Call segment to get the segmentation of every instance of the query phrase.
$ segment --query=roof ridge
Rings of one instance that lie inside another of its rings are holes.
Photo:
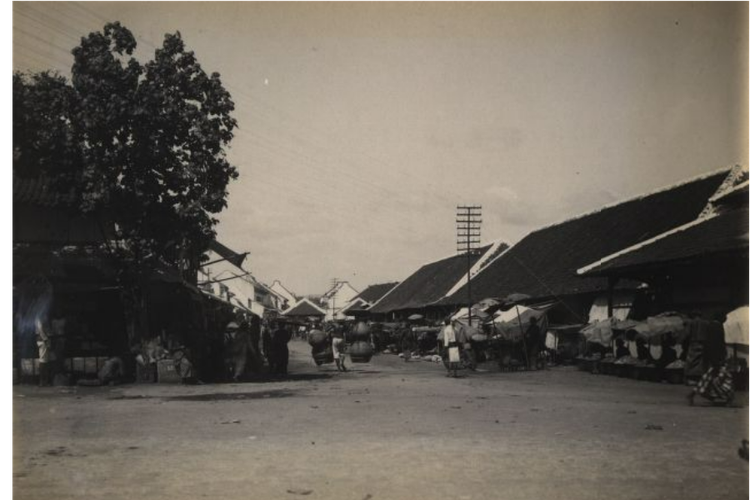
[[[736,168],[740,167],[738,164],[731,167],[724,167],[666,186],[654,190],[649,192],[607,204],[599,208],[573,216],[567,219],[549,224],[538,228],[526,234],[519,242],[525,238],[531,235],[547,229],[587,217],[624,204],[644,199],[659,194],[667,192],[674,189],[724,173],[728,174]]]
[[[488,267],[488,266],[512,247],[502,240],[498,239],[491,246],[471,267],[469,273],[472,278],[479,274],[484,269]],[[458,281],[446,294],[446,295],[437,301],[441,300],[452,295],[462,288],[468,281],[464,274]],[[506,245],[506,248],[501,250],[493,259],[493,254],[498,251],[502,245]]]

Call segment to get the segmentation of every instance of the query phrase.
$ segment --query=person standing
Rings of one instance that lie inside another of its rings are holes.
[[[541,348],[542,338],[541,330],[538,325],[536,317],[530,317],[530,324],[525,334],[525,338],[527,353],[527,369],[531,370],[535,370],[537,369],[539,354]]]
[[[38,316],[35,320],[35,331],[39,360],[39,387],[52,385],[54,375],[53,370],[53,366],[55,359],[55,354],[52,343],[52,331],[49,322],[43,316]]]
[[[284,375],[288,374],[288,368],[289,354],[288,343],[291,339],[291,331],[284,322],[277,322],[271,337],[271,349],[269,363],[269,369],[270,373]]]
[[[249,350],[248,355],[250,362],[250,370],[254,373],[260,373],[263,365],[263,359],[260,348],[261,334],[261,328],[260,317],[253,315],[250,320],[248,333],[249,341]]]
[[[231,377],[234,382],[239,382],[244,374],[247,361],[247,356],[249,340],[249,335],[247,329],[241,329],[237,323],[233,321],[227,325],[225,339],[227,347],[228,360],[228,371]]]

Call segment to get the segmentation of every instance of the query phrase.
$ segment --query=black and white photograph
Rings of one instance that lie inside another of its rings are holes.
[[[7,7],[12,68],[12,175],[3,180],[12,193],[6,308],[13,373],[7,370],[7,493],[17,500],[200,500],[732,500],[749,498],[748,439],[748,260],[748,2],[248,2],[16,1]]]

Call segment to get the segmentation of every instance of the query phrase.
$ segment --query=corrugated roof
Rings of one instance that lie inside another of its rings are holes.
[[[577,275],[578,269],[608,255],[696,219],[707,205],[708,201],[727,177],[731,169],[724,169],[660,191],[606,207],[600,210],[534,231],[525,237],[472,279],[472,296],[474,300],[490,297],[504,297],[513,293],[523,293],[535,298],[541,298],[607,290],[607,278],[583,278]],[[466,286],[440,302],[444,304],[458,304],[466,302]]]
[[[385,313],[398,310],[417,309],[430,305],[443,298],[467,272],[467,254],[459,254],[423,266],[394,288],[388,293],[369,310],[374,313]],[[488,244],[480,249],[470,257],[472,267],[492,246]]]

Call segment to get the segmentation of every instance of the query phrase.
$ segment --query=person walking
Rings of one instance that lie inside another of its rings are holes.
[[[345,348],[345,335],[343,329],[336,325],[334,325],[330,334],[331,338],[331,344],[334,360],[338,371],[346,372],[347,370],[345,363],[345,353],[343,352]]]
[[[457,371],[460,360],[460,353],[456,330],[450,319],[446,318],[443,326],[438,337],[438,342],[441,347],[443,362],[447,370],[446,377],[457,377]]]
[[[692,406],[697,395],[716,405],[730,405],[734,398],[734,387],[732,374],[728,367],[726,360],[726,347],[722,322],[718,320],[711,321],[699,320],[705,323],[703,334],[703,366],[707,368],[694,388],[688,395],[688,402]]]

